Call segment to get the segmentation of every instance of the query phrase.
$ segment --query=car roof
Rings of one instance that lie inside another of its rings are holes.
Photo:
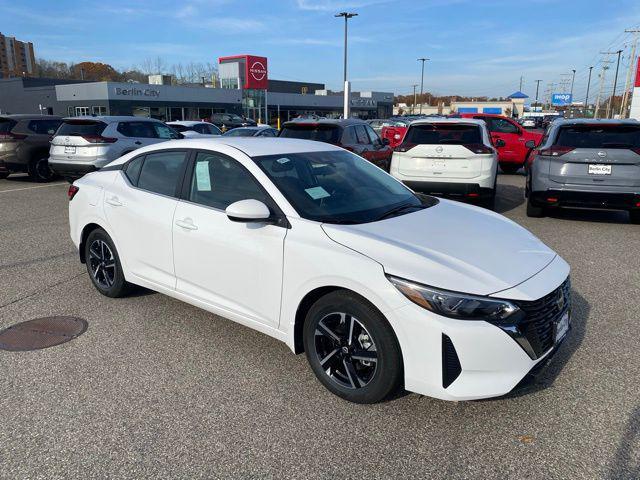
[[[165,141],[137,149],[133,153],[137,155],[167,149],[186,149],[215,150],[215,146],[222,145],[233,147],[251,157],[270,155],[284,155],[297,153],[310,152],[344,151],[342,148],[323,142],[295,139],[272,137],[233,137],[217,136],[219,137],[191,138]],[[114,161],[109,165],[116,165],[126,162],[130,157],[126,155]]]
[[[98,121],[106,123],[110,123],[122,121],[141,121],[160,122],[160,120],[155,119],[147,117],[129,116],[93,116],[90,115],[86,116],[65,117],[64,121],[71,120]]]
[[[29,114],[0,114],[0,118],[3,118],[17,120],[33,120],[46,119],[61,120],[62,118],[61,116],[51,115]]]
[[[165,122],[169,125],[175,125],[192,126],[200,124],[210,124],[209,122],[201,121],[172,121],[170,122]]]
[[[316,125],[334,125],[339,126],[362,125],[367,125],[367,122],[359,119],[307,119],[303,118],[301,119],[295,119],[284,123],[285,126],[291,124],[299,125],[303,124]]]
[[[559,118],[553,122],[554,129],[557,126],[562,126],[575,124],[576,125],[592,125],[603,124],[626,125],[632,125],[636,126],[640,124],[637,120],[633,119],[599,119],[579,118],[571,119]]]
[[[481,126],[486,126],[486,124],[483,120],[479,119],[467,118],[450,118],[444,117],[440,118],[433,117],[427,118],[415,120],[410,123],[410,126],[416,125],[438,123],[463,124],[473,124]]]

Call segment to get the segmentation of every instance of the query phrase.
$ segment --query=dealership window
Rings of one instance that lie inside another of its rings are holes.
[[[81,106],[77,106],[79,107],[75,107],[75,116],[85,116],[89,115],[89,107]]]
[[[184,119],[183,114],[183,109],[180,107],[172,107],[170,108],[169,109],[169,120],[172,121],[181,121]]]
[[[92,106],[92,114],[100,116],[105,115],[107,114],[107,110],[106,106]]]
[[[163,107],[150,107],[149,110],[151,119],[152,118],[157,119],[163,121],[167,121],[167,108]]]
[[[302,86],[301,89],[301,94],[307,94],[308,92],[308,86]]]
[[[193,107],[185,107],[184,110],[184,120],[198,120],[200,119],[198,115],[198,109]]]
[[[133,116],[144,117],[150,117],[150,111],[149,107],[135,106],[133,107],[132,108],[132,114]]]

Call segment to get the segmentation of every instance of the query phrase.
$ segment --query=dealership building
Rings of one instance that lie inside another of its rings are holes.
[[[85,82],[74,80],[27,78],[23,77],[0,79],[0,113],[38,113],[68,116],[89,115],[131,115],[157,118],[164,121],[206,119],[214,113],[234,113],[275,125],[278,115],[283,122],[301,115],[314,114],[331,117],[341,116],[343,109],[343,97],[341,92],[330,92],[323,83],[273,80],[268,78],[268,64],[266,58],[246,55],[219,58],[219,78],[214,84],[176,85],[166,84],[166,76],[154,76],[158,84],[104,82]],[[350,100],[352,116],[362,118],[386,118],[393,114],[393,92],[352,92]]]

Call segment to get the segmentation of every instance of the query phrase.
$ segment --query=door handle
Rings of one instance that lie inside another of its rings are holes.
[[[193,223],[192,219],[188,218],[183,219],[185,220],[176,220],[175,224],[180,227],[189,230],[198,230],[198,227]]]
[[[133,142],[137,145],[141,145],[143,143],[139,141],[137,141]]]
[[[108,204],[112,206],[118,207],[123,205],[119,200],[117,196],[113,196],[113,197],[108,198],[104,201]]]

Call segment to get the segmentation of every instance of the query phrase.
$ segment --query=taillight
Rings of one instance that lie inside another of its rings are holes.
[[[397,134],[394,134],[393,138],[395,139],[393,140],[399,140],[401,139],[401,135],[399,133],[395,133]]]
[[[481,144],[465,144],[464,147],[477,154],[490,154],[495,153],[493,149],[485,145]]]
[[[100,135],[82,135],[83,139],[90,143],[96,144],[107,143],[113,143],[117,141],[117,138],[108,137],[104,137]]]
[[[24,139],[28,136],[27,135],[14,133],[10,132],[6,132],[4,133],[0,133],[0,141],[5,140],[3,141],[12,140],[20,140]]]
[[[68,200],[71,201],[77,193],[79,191],[79,187],[76,186],[72,184],[72,185],[69,186],[68,193]]]
[[[394,151],[400,152],[404,153],[416,146],[418,144],[408,142],[404,142],[394,148]]]
[[[538,155],[543,156],[552,156],[554,157],[563,155],[575,149],[572,147],[559,146],[555,145],[545,149],[541,149],[538,151]]]

